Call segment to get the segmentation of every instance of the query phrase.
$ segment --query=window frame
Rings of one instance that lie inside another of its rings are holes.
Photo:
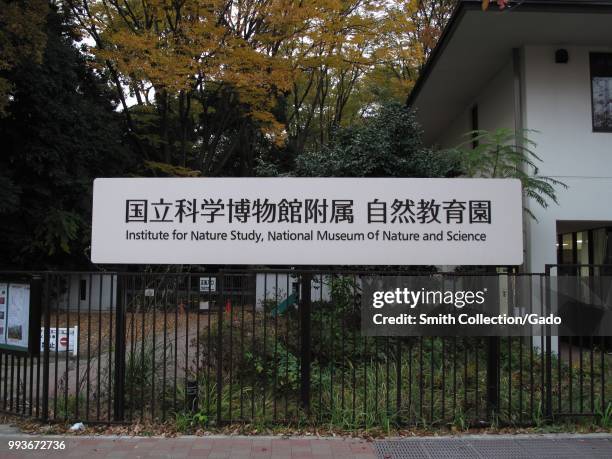
[[[612,133],[612,126],[605,128],[600,128],[596,127],[595,122],[595,104],[593,90],[593,80],[595,76],[593,69],[593,57],[596,55],[609,55],[612,60],[612,52],[598,51],[593,51],[589,53],[589,72],[590,86],[591,108],[591,112],[592,118],[591,122],[592,126],[592,132],[597,133]]]

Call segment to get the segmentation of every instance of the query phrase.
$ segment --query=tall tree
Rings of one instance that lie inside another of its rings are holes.
[[[87,264],[92,181],[96,176],[124,175],[129,169],[130,151],[125,148],[125,137],[122,117],[115,111],[116,103],[103,75],[93,71],[90,63],[73,44],[78,37],[70,24],[70,19],[53,8],[42,30],[46,38],[46,44],[39,63],[35,58],[21,63],[3,74],[12,85],[12,97],[6,108],[6,116],[0,120],[0,136],[3,140],[3,152],[0,158],[0,236],[0,264],[38,269],[58,265],[66,266]]]
[[[452,177],[461,173],[459,159],[455,151],[436,151],[424,146],[421,139],[422,133],[413,113],[404,105],[398,102],[391,102],[380,106],[377,110],[350,126],[338,128],[332,135],[329,142],[320,149],[309,150],[297,157],[296,164],[284,169],[273,162],[262,162],[259,169],[260,175],[290,175],[322,177],[328,176],[337,177]]]
[[[25,1],[5,0],[0,0],[0,116],[4,115],[6,107],[13,96],[12,92],[14,88],[10,80],[6,78],[5,73],[17,66],[28,61],[41,62],[46,39],[44,31],[44,25],[48,11],[48,0],[29,0]]]
[[[427,34],[416,28],[436,21],[444,16],[428,2],[412,0],[314,0],[307,2],[284,0],[222,0],[192,1],[164,0],[111,2],[104,0],[65,0],[65,4],[78,18],[81,28],[96,43],[91,49],[100,67],[108,71],[117,90],[134,144],[141,152],[151,173],[206,174],[252,173],[253,158],[261,151],[280,150],[295,157],[311,146],[321,147],[334,129],[357,120],[380,100],[402,100],[416,75],[413,69],[421,64],[427,47],[414,45]],[[388,88],[381,97],[380,87]]]

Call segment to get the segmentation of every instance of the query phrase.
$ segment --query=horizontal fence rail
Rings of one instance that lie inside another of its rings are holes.
[[[494,422],[517,425],[534,424],[558,418],[604,415],[609,412],[612,377],[608,342],[601,337],[362,337],[360,284],[372,271],[346,271],[247,270],[206,273],[151,273],[63,272],[21,273],[38,274],[43,278],[41,333],[45,338],[39,355],[30,356],[6,351],[0,351],[0,411],[51,421],[116,422],[197,422],[205,427],[234,423],[264,423],[271,424],[324,423],[343,428],[400,425],[484,425]],[[542,274],[499,274],[499,282],[511,285],[514,278],[535,279],[528,300],[514,297],[509,287],[507,304],[535,310],[547,301]]]

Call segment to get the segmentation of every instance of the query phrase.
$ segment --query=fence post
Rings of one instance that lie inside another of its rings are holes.
[[[545,363],[546,385],[545,416],[547,419],[551,420],[553,416],[552,403],[552,348],[551,329],[550,325],[546,325],[545,354]],[[545,284],[544,293],[546,297],[545,302],[545,308],[546,306],[545,314],[548,316],[551,310],[551,300],[550,277],[550,265],[545,265]]]
[[[42,403],[42,420],[47,421],[49,417],[49,375],[50,353],[50,301],[49,286],[50,282],[48,273],[44,273],[44,294],[42,302],[43,312],[44,335],[43,358]]]
[[[124,421],[125,395],[125,309],[125,298],[124,279],[122,275],[118,273],[117,278],[117,289],[115,343],[115,362],[114,371],[115,375],[114,382],[114,414],[115,421]]]
[[[301,360],[300,371],[301,375],[300,384],[300,396],[301,404],[307,415],[310,413],[310,378],[311,356],[311,296],[312,274],[308,273],[303,273],[301,277],[301,300],[300,304],[301,346]]]
[[[491,421],[498,412],[499,406],[499,367],[500,363],[499,361],[500,337],[487,337],[487,372],[486,376],[487,394],[487,415]]]
[[[217,322],[217,354],[216,358],[217,362],[216,377],[216,388],[217,392],[216,407],[216,425],[220,426],[222,422],[222,391],[223,377],[222,373],[223,359],[223,320],[225,312],[225,303],[226,299],[225,290],[225,275],[222,271],[218,277],[218,289]],[[230,366],[233,364],[230,361]]]

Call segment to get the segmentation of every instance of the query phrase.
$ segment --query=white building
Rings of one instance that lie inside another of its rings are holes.
[[[538,219],[526,224],[524,271],[543,272],[546,264],[612,264],[612,194],[612,1],[534,1],[514,2],[516,6],[500,12],[493,2],[488,12],[481,11],[481,0],[460,2],[408,100],[408,104],[418,110],[417,117],[423,127],[426,143],[450,148],[466,140],[463,134],[471,130],[504,128],[537,130],[528,137],[537,143],[536,153],[542,160],[539,175],[552,177],[566,183],[568,190],[558,189],[559,206],[553,203],[545,210],[532,200],[525,203]]]
[[[266,303],[269,308],[278,306],[282,311],[296,306],[301,294],[300,277],[281,270],[279,271],[245,273],[225,276],[227,285],[223,287],[225,300],[254,305],[261,310]],[[116,308],[118,280],[117,274],[100,272],[101,273],[73,273],[58,277],[56,282],[52,283],[52,307],[55,309],[85,312],[107,312]],[[178,296],[170,296],[178,305],[190,297],[194,304],[199,303],[200,310],[208,310],[210,306],[218,300],[217,296],[220,292],[218,285],[220,274],[186,274],[182,276],[169,276],[169,279],[182,279],[183,283],[177,287],[173,282],[166,284],[152,278],[145,282],[137,276],[127,277],[125,288],[129,297],[162,294],[165,298],[168,291],[178,291]],[[311,286],[311,299],[315,302],[326,302],[331,300],[331,276],[314,274]],[[190,290],[186,284],[186,279],[191,276]]]

